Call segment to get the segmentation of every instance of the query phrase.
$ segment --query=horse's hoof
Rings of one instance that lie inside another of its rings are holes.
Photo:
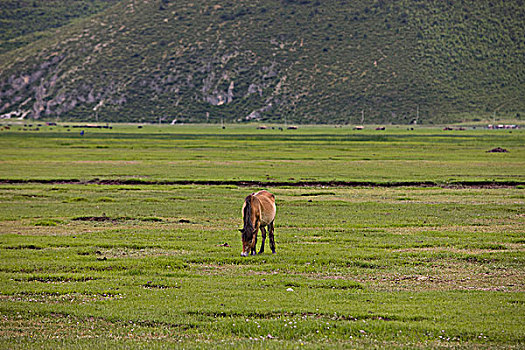
[[[241,255],[243,257],[247,257],[247,253],[242,252]]]

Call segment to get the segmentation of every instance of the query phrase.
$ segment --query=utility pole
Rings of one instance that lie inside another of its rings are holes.
[[[102,98],[97,105],[93,108],[93,111],[95,111],[96,122],[98,123],[99,118],[98,117],[98,109],[102,107],[104,105],[104,101]]]
[[[364,117],[365,119],[364,114],[364,110],[363,108],[361,115],[361,126],[364,122]]]

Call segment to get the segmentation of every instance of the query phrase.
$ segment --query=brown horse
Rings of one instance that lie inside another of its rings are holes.
[[[262,243],[259,254],[264,253],[264,246],[266,238],[266,231],[265,227],[268,227],[269,232],[270,246],[271,250],[275,255],[274,228],[274,222],[276,211],[275,200],[275,196],[267,191],[263,190],[256,193],[252,193],[246,197],[243,205],[242,212],[244,226],[242,230],[241,228],[243,248],[241,256],[256,255],[257,232],[260,228],[262,235]]]

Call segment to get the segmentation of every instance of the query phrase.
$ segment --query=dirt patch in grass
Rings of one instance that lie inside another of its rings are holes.
[[[103,249],[99,249],[95,251],[95,255],[102,256],[108,258],[140,258],[160,256],[175,256],[188,254],[189,252],[185,250],[166,249],[158,248],[145,248],[139,249],[124,247],[119,248]]]
[[[67,179],[53,180],[31,179],[27,180],[17,179],[0,179],[0,184],[40,183],[43,184],[86,184],[109,185],[201,185],[209,186],[230,185],[240,187],[323,187],[406,187],[431,187],[454,188],[481,188],[485,189],[498,188],[512,188],[525,185],[525,181],[460,181],[448,183],[444,183],[431,181],[401,181],[381,182],[359,181],[264,181],[242,180],[189,180],[167,181],[152,181],[141,179],[96,179],[89,180]]]
[[[427,252],[447,252],[459,254],[475,254],[496,253],[504,251],[507,252],[525,252],[525,247],[520,245],[512,244],[502,244],[500,249],[491,249],[489,244],[487,249],[466,248],[446,247],[423,247],[405,248],[393,250],[393,252],[406,252],[410,253]]]
[[[57,339],[61,340],[90,339],[99,339],[144,341],[159,340],[173,342],[192,337],[182,331],[187,327],[183,325],[169,325],[163,324],[158,326],[154,323],[150,325],[131,321],[127,322],[112,322],[98,317],[78,317],[53,313],[49,315],[32,315],[24,317],[20,315],[1,315],[0,320],[0,338],[6,339],[31,341]]]
[[[74,282],[85,282],[95,280],[99,278],[88,276],[73,276],[65,275],[67,276],[53,275],[34,275],[21,278],[13,278],[14,281],[23,282],[32,282],[36,281],[37,282],[54,284]]]
[[[78,161],[71,161],[71,163],[82,164],[117,164],[115,165],[122,164],[126,164],[124,165],[133,164],[139,164],[143,162],[137,161],[132,161],[112,160],[80,160]]]
[[[368,275],[364,277],[357,278],[356,280],[372,290],[383,291],[426,291],[439,290],[443,291],[460,290],[485,291],[516,292],[525,292],[525,272],[520,269],[507,269],[489,270],[469,264],[450,263],[448,266],[426,272],[402,273],[384,273],[380,275]]]
[[[175,288],[178,289],[182,287],[178,285],[168,285],[159,283],[151,282],[153,281],[149,281],[141,286],[144,288],[149,289],[171,289]]]
[[[250,269],[245,266],[241,265],[226,264],[222,265],[216,264],[201,264],[193,263],[190,265],[196,274],[203,275],[245,275],[248,270]]]
[[[88,216],[76,217],[71,220],[76,221],[99,222],[119,222],[135,220],[143,221],[148,222],[162,222],[163,219],[155,217],[135,217],[137,218],[125,216],[117,217],[109,217],[104,215],[102,216]]]
[[[5,232],[17,234],[23,236],[78,236],[83,234],[102,231],[108,228],[103,227],[95,227],[91,224],[79,221],[62,225],[62,224],[55,226],[35,226],[26,220],[22,220],[18,222],[12,221],[6,221],[0,222],[0,232]]]
[[[0,301],[19,302],[42,303],[48,304],[50,303],[54,304],[59,303],[78,303],[83,304],[93,302],[110,300],[123,299],[123,294],[112,294],[108,293],[98,294],[69,293],[65,294],[57,293],[42,293],[20,293],[9,295],[0,295]]]
[[[397,227],[384,228],[385,231],[391,234],[408,235],[420,234],[427,232],[468,232],[491,233],[497,234],[501,233],[516,232],[519,228],[513,223],[509,223],[509,221],[498,223],[500,222],[488,221],[484,224],[480,223],[479,225],[443,226],[431,226]]]

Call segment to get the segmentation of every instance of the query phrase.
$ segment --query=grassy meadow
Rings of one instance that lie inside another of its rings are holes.
[[[388,127],[384,130],[307,126],[294,130],[256,129],[254,125],[221,127],[206,125],[162,126],[113,125],[113,129],[86,129],[61,126],[12,125],[0,133],[0,348],[322,348],[446,348],[519,349],[525,347],[525,207],[525,133],[521,130],[485,130],[481,128],[446,131],[439,128]],[[236,185],[234,181],[260,181],[277,196],[276,239],[277,254],[266,253],[248,258],[241,258],[241,207],[245,195],[262,188]],[[330,181],[348,181],[349,186],[331,186]],[[487,153],[495,147],[506,148],[508,153]],[[317,186],[302,186],[304,181],[317,181]]]

